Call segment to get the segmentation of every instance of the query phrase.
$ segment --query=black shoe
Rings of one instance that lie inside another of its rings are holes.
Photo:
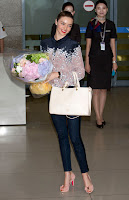
[[[97,123],[96,121],[96,126],[99,128],[103,128],[103,122],[101,125],[97,124]]]
[[[102,124],[105,125],[106,125],[106,121],[103,121]]]

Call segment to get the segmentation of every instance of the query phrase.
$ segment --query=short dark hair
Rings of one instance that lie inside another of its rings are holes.
[[[99,3],[102,3],[106,5],[106,7],[108,7],[107,4],[108,3],[104,0],[98,0],[95,4],[95,9],[96,7]]]
[[[66,11],[63,11],[59,13],[57,17],[57,21],[62,17],[69,17],[73,19],[74,20],[73,16],[70,12]]]
[[[67,2],[65,3],[64,3],[62,7],[62,11],[64,11],[64,9],[68,6],[72,6],[73,8],[73,12],[74,10],[74,6],[71,2]]]

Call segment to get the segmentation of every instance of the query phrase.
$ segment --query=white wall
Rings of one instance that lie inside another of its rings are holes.
[[[0,0],[0,20],[3,24],[8,35],[5,39],[5,51],[6,53],[9,49],[10,48],[21,49],[22,47],[22,0]]]

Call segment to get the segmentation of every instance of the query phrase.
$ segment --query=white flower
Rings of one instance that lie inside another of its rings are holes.
[[[17,66],[16,70],[18,73],[22,72],[22,67],[21,66]]]

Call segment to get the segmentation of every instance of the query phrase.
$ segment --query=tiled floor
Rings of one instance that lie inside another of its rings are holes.
[[[0,200],[61,200],[59,199],[71,200],[129,200],[129,88],[113,88],[108,94],[108,96],[105,111],[105,118],[107,125],[101,130],[95,126],[95,115],[92,109],[92,117],[83,117],[81,127],[83,140],[86,148],[87,156],[90,169],[90,175],[94,184],[95,189],[92,195],[85,194],[83,183],[77,162],[72,150],[72,156],[73,170],[76,175],[76,180],[74,188],[71,187],[69,192],[63,194],[59,191],[59,187],[63,182],[64,175],[62,165],[56,133],[51,122],[47,109],[47,98],[35,99],[31,97],[27,98],[27,126],[1,126],[0,129]]]

